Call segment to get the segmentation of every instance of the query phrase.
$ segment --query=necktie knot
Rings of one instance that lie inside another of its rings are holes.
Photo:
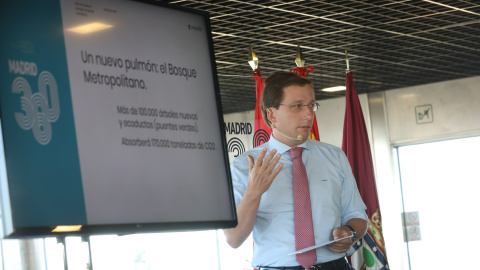
[[[294,147],[296,148],[292,148],[289,150],[292,160],[297,158],[300,157],[301,157],[303,149],[302,147]]]

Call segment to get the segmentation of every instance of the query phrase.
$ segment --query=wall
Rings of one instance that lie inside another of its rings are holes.
[[[390,140],[392,144],[396,145],[451,138],[462,136],[468,136],[478,134],[480,130],[480,86],[480,76],[468,78],[393,90],[385,92],[385,101],[387,110],[388,126],[390,134]]]

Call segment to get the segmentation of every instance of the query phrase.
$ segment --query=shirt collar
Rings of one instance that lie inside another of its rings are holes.
[[[281,142],[274,138],[273,134],[271,134],[269,141],[270,150],[275,149],[277,150],[277,153],[282,154],[293,148]],[[311,148],[311,144],[310,139],[307,139],[305,142],[297,146],[298,147],[302,147],[305,149],[310,150]]]

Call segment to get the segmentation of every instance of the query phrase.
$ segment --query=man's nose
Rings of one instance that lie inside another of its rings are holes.
[[[311,107],[307,106],[302,110],[303,114],[304,112],[305,118],[309,119],[313,118],[313,117],[315,113]]]

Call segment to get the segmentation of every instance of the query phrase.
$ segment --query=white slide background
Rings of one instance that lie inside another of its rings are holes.
[[[205,25],[203,16],[132,1],[62,1],[62,14],[76,130],[87,213],[88,224],[105,224],[231,220],[233,215],[231,207],[229,190],[216,107],[213,79]],[[99,22],[113,27],[88,34],[78,34],[67,29],[94,22]],[[117,84],[128,78],[140,83],[133,86],[107,84],[103,76],[119,78]],[[190,76],[175,75],[169,66],[185,68]],[[147,63],[143,71],[131,69],[136,61]],[[189,120],[182,118],[182,114],[190,116]],[[163,145],[168,147],[158,147],[156,142]],[[180,146],[185,142],[190,147]],[[149,108],[146,116],[144,108]]]

